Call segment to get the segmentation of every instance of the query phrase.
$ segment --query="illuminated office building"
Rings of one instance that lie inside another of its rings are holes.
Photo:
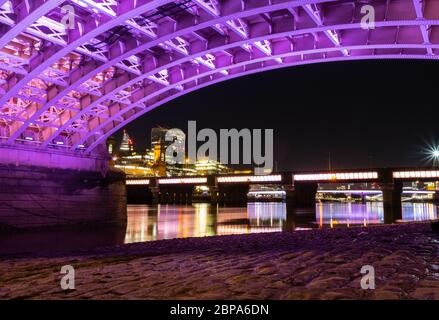
[[[126,130],[124,130],[121,144],[118,153],[114,152],[116,144],[114,138],[107,141],[108,150],[113,156],[114,165],[125,172],[128,176],[179,176],[202,175],[213,175],[233,173],[231,169],[217,161],[206,159],[197,160],[195,164],[190,163],[186,157],[184,163],[178,163],[173,159],[166,159],[166,152],[169,147],[173,148],[173,151],[185,155],[185,147],[184,143],[176,145],[175,141],[166,141],[167,128],[159,127],[151,129],[151,149],[146,149],[145,153],[139,153],[134,150],[134,143]],[[185,134],[176,132],[178,141],[185,142]]]
[[[151,148],[154,150],[158,150],[162,153],[158,157],[159,161],[164,161],[166,164],[175,165],[176,161],[171,158],[166,158],[166,152],[169,147],[174,154],[185,154],[185,140],[186,136],[183,132],[177,133],[179,132],[174,132],[174,141],[166,141],[166,135],[169,129],[162,127],[156,127],[151,130]]]
[[[129,136],[126,130],[124,130],[123,133],[122,141],[120,147],[120,152],[124,154],[128,154],[133,152],[134,150],[134,144],[132,140]]]
[[[195,170],[197,175],[210,175],[223,174],[230,173],[230,172],[229,168],[217,161],[209,160],[210,159],[206,159],[204,160],[198,160],[195,164]]]
[[[116,147],[117,142],[114,136],[110,136],[108,140],[107,141],[107,150],[110,155],[115,155],[117,150]]]

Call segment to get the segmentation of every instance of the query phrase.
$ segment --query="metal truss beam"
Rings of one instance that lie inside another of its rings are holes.
[[[376,54],[378,55],[362,56],[341,56],[334,58],[325,58],[305,61],[301,60],[292,62],[284,62],[282,65],[278,64],[265,65],[264,67],[256,69],[244,70],[241,72],[233,74],[228,77],[212,78],[186,90],[167,95],[160,100],[152,101],[151,104],[145,104],[141,106],[137,105],[129,108],[118,113],[116,117],[111,118],[100,127],[101,133],[95,140],[88,142],[88,146],[77,144],[82,147],[85,153],[89,153],[100,144],[104,142],[115,132],[121,129],[131,122],[148,112],[168,102],[186,94],[196,91],[208,86],[239,77],[257,73],[286,67],[290,67],[315,63],[343,61],[364,60],[391,59],[420,59],[424,60],[429,59],[439,60],[438,55],[433,58],[428,56],[404,54]],[[133,109],[136,109],[140,112],[135,112],[117,122],[117,118],[121,118],[124,113],[127,113]],[[102,130],[103,126],[113,122],[114,124],[110,126],[108,131],[104,132]],[[90,134],[86,137],[90,139],[93,135]]]
[[[7,143],[11,144],[24,139],[24,133],[32,132],[32,142],[40,148],[59,147],[73,151],[89,152],[119,125],[171,99],[198,88],[244,74],[268,70],[278,67],[317,62],[386,57],[391,58],[436,59],[435,53],[439,45],[429,37],[430,27],[439,25],[439,17],[422,0],[402,0],[395,2],[381,0],[371,3],[380,12],[373,31],[361,31],[359,11],[364,2],[345,0],[261,0],[255,1],[231,0],[69,0],[80,12],[76,30],[66,30],[59,21],[59,5],[64,1],[48,0],[0,1],[0,74],[0,129],[7,134]],[[169,11],[170,7],[178,9],[178,14]],[[391,13],[395,6],[397,15]]]
[[[124,89],[149,77],[150,75],[155,74],[161,70],[168,70],[185,64],[200,56],[213,55],[217,52],[240,47],[248,41],[257,41],[260,39],[273,39],[285,37],[304,35],[314,33],[321,33],[328,28],[332,30],[340,30],[340,31],[359,28],[360,24],[354,24],[316,27],[310,29],[284,32],[265,35],[261,35],[252,39],[248,39],[244,40],[240,39],[234,42],[225,44],[221,43],[214,46],[207,50],[198,51],[194,51],[192,55],[176,60],[170,61],[166,59],[161,64],[152,66],[153,68],[138,77],[134,78],[127,82],[122,82],[123,85],[116,87],[105,95],[96,100],[76,115],[71,118],[61,129],[56,132],[56,134],[66,129],[69,124],[95,106],[104,102],[109,99],[120,90]],[[398,26],[405,25],[410,26],[417,25],[418,22],[406,21],[385,21],[376,23],[376,28],[385,27]],[[244,55],[240,54],[239,56],[232,59],[238,61],[244,57],[251,57],[258,58],[259,56],[249,55],[251,54]],[[399,45],[391,44],[380,46],[380,49],[390,48],[397,48]],[[335,51],[348,50],[347,47],[334,47]],[[439,21],[425,21],[420,23],[431,23],[435,25],[439,25]],[[137,100],[131,100],[131,103],[136,103]],[[418,48],[423,45],[419,45],[412,48]],[[275,52],[280,49],[275,46]],[[272,59],[281,59],[281,57],[275,57]],[[136,95],[136,98],[139,94],[139,90]],[[368,45],[364,45],[366,49]],[[311,47],[314,48],[314,43]],[[270,56],[263,56],[270,58]]]
[[[422,21],[426,19],[424,19],[423,9],[423,5],[422,7],[423,0],[412,0],[415,9],[416,15],[418,20]],[[429,27],[428,25],[420,25],[420,30],[422,34],[423,40],[425,44],[430,44],[429,33],[428,31]],[[427,48],[427,50],[428,54],[433,55],[433,51],[431,48]]]
[[[141,13],[148,11],[171,2],[171,0],[156,0],[150,1],[145,4],[141,4],[136,7],[133,6],[138,2],[134,0],[124,0],[119,4],[121,8],[121,14],[116,16],[110,20],[102,18],[94,27],[88,30],[82,29],[84,34],[77,33],[66,46],[59,50],[57,48],[51,47],[42,56],[38,56],[32,64],[33,67],[16,85],[9,89],[7,93],[0,98],[0,106],[5,104],[11,97],[16,95],[21,88],[34,78],[38,77],[43,71],[74,50],[106,31],[119,25]],[[8,140],[8,143],[13,143],[32,121],[28,119],[21,128],[14,132]],[[44,11],[38,14],[40,16],[44,15],[46,12]],[[27,23],[27,25],[38,19],[36,18],[32,21]],[[56,4],[58,4],[62,1],[56,0]],[[127,12],[127,8],[131,8]]]

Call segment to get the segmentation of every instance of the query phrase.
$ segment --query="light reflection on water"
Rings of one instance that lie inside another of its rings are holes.
[[[93,249],[97,247],[112,246],[126,243],[150,241],[164,239],[234,234],[296,230],[302,230],[312,228],[346,227],[346,225],[377,224],[385,223],[382,203],[376,202],[371,202],[366,204],[354,203],[324,203],[316,205],[315,211],[311,208],[294,212],[290,210],[287,215],[287,209],[285,203],[250,203],[245,208],[211,206],[210,204],[197,204],[184,206],[178,205],[129,205],[127,227],[123,226],[117,227],[79,228],[11,233],[0,232],[0,257],[8,254],[39,253],[54,254],[58,252]],[[402,220],[409,221],[416,221],[437,219],[437,205],[426,203],[403,203]]]
[[[125,243],[139,242],[165,239],[248,233],[284,231],[289,230],[299,230],[312,228],[378,224],[384,223],[384,215],[383,204],[379,202],[355,203],[335,203],[328,202],[316,204],[315,212],[292,214],[287,215],[287,209],[284,203],[272,202],[274,203],[249,203],[247,207],[222,207],[203,203],[184,206],[180,205],[132,205],[128,206],[128,224],[125,239]],[[402,203],[402,221],[420,221],[437,219],[437,206],[430,203]]]
[[[139,242],[166,239],[192,237],[199,237],[219,235],[251,233],[260,232],[281,231],[283,224],[286,219],[286,208],[284,203],[250,203],[247,208],[235,207],[220,207],[213,205],[202,203],[184,206],[178,205],[159,205],[155,206],[141,205],[132,205],[128,206],[128,219],[125,243]]]

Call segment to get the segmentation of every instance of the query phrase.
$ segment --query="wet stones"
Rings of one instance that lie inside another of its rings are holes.
[[[378,227],[324,230],[297,232],[244,235],[191,239],[181,239],[106,248],[80,257],[36,258],[31,257],[13,260],[0,260],[0,299],[20,298],[35,299],[183,299],[380,299],[439,299],[439,236],[432,232],[429,223]],[[76,267],[76,291],[66,292],[59,287],[59,267],[71,263]],[[361,275],[360,270],[365,264],[375,267],[376,285],[375,290],[363,290],[360,285]]]

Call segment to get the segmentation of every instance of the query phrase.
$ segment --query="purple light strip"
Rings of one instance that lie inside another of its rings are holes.
[[[92,116],[92,122],[81,124],[83,129],[90,130],[89,134],[76,141],[75,146],[78,147],[91,137],[102,129],[107,133],[109,129],[110,120],[119,120],[113,115],[124,116],[122,123],[127,121],[138,114],[136,113],[128,115],[131,110],[138,109],[139,114],[151,109],[144,104],[153,99],[152,105],[159,104],[163,101],[154,101],[160,99],[160,95],[172,95],[169,97],[177,97],[170,90],[180,90],[183,92],[187,92],[182,85],[195,81],[195,87],[200,88],[198,80],[205,81],[210,84],[217,77],[221,77],[221,81],[231,78],[226,74],[232,68],[238,68],[247,66],[252,63],[266,62],[269,66],[272,62],[278,63],[282,63],[282,58],[290,58],[302,54],[302,61],[307,54],[333,54],[325,61],[331,61],[334,57],[335,51],[340,51],[344,54],[348,53],[349,48],[360,49],[426,49],[430,57],[426,57],[422,54],[405,54],[401,52],[402,57],[417,59],[436,59],[433,49],[438,49],[437,45],[431,45],[428,36],[427,28],[431,25],[438,25],[438,20],[424,20],[422,5],[419,0],[412,0],[416,14],[417,20],[397,21],[377,21],[376,27],[396,25],[397,26],[404,26],[415,25],[420,28],[425,44],[411,43],[398,44],[394,42],[375,47],[367,45],[353,45],[349,42],[350,46],[339,46],[340,42],[338,30],[359,29],[359,23],[334,26],[324,26],[299,30],[293,30],[299,34],[310,33],[315,35],[315,41],[318,41],[317,33],[321,32],[326,35],[335,47],[334,49],[318,47],[317,51],[307,50],[292,52],[288,52],[278,47],[276,42],[273,46],[270,41],[283,34],[287,37],[294,36],[292,30],[281,33],[274,34],[271,29],[263,34],[257,28],[253,31],[247,30],[244,38],[231,37],[231,42],[227,45],[216,45],[207,44],[208,50],[199,51],[195,48],[184,47],[185,53],[181,59],[174,60],[173,63],[165,63],[150,71],[148,76],[141,78],[134,73],[134,77],[126,77],[131,81],[120,81],[122,78],[113,78],[116,88],[110,92],[106,92],[103,97],[98,99],[103,102],[110,99],[116,101],[121,101],[116,112],[101,108],[100,121],[95,121],[98,114],[93,110],[100,105],[94,102],[88,106],[81,106],[81,111],[77,113],[66,122],[56,131],[44,140],[37,142],[45,146],[51,144],[54,139],[72,123],[84,115]],[[310,18],[318,25],[322,25],[324,20],[320,16],[320,6],[308,6],[308,5],[334,2],[335,5],[337,1],[328,0],[322,1],[284,1],[280,3],[273,4],[268,0],[266,2],[260,1],[252,10],[248,4],[241,6],[231,6],[228,2],[222,3],[220,0],[221,13],[227,14],[220,18],[219,11],[213,7],[209,1],[197,0],[200,6],[207,5],[209,11],[213,12],[213,17],[207,21],[193,25],[180,29],[176,32],[163,31],[159,33],[165,35],[159,40],[170,39],[177,39],[181,35],[193,34],[200,28],[201,23],[206,27],[211,27],[216,30],[216,25],[221,23],[227,25],[234,32],[234,27],[230,25],[229,21],[236,21],[242,17],[269,12],[288,8],[295,18],[302,18],[292,7],[312,8]],[[167,83],[165,87],[155,86],[153,93],[142,97],[142,94],[134,96],[127,95],[124,99],[120,99],[116,98],[122,90],[140,80],[154,76],[153,71],[158,72],[164,70],[171,72],[172,68],[181,70],[181,65],[187,61],[194,61],[195,59],[203,65],[198,76],[189,76],[182,74],[181,77],[174,78],[168,77],[171,81]],[[90,31],[79,37],[73,38],[69,44],[62,50],[66,51],[76,51],[80,46],[74,49],[74,44],[84,44],[96,36],[93,34],[99,34],[112,26],[127,23],[130,17],[137,16],[139,13],[148,11],[146,7],[153,8],[160,3],[168,3],[173,1],[153,1],[138,8],[134,8],[132,0],[126,0],[123,2],[119,2],[117,10],[111,9],[106,20],[94,30]],[[25,122],[14,134],[9,137],[8,142],[11,143],[25,130],[29,124],[37,122],[39,116],[45,113],[57,99],[64,97],[67,91],[78,89],[81,84],[88,81],[91,74],[97,74],[96,69],[91,64],[89,70],[79,69],[73,70],[78,72],[76,76],[72,77],[73,81],[53,98],[41,107],[29,118]],[[30,72],[26,75],[0,98],[0,103],[10,100],[7,97],[17,96],[14,91],[22,90],[26,84],[25,79],[41,78],[40,68],[43,71],[48,69],[43,67],[48,65],[50,60],[53,62],[59,58],[52,58],[59,54],[54,48],[50,48],[41,56],[39,56],[30,68]],[[240,61],[241,57],[234,57],[238,63],[231,65],[227,60],[221,61],[214,59],[210,61],[198,60],[196,59],[206,59],[206,54],[213,54],[214,58],[216,53],[221,52],[228,48],[236,48],[238,45],[243,46],[255,44],[259,42],[260,46],[255,47],[262,53],[258,53],[244,61]],[[102,66],[108,67],[114,65],[119,66],[121,59],[124,59],[122,55],[118,54],[112,59],[104,59],[100,65],[104,71],[106,69]],[[41,100],[33,93],[21,93],[22,97],[37,102]],[[393,58],[397,59],[396,54],[379,54],[384,58]],[[107,0],[105,5],[110,5],[116,8],[117,1]],[[85,1],[92,3],[94,7],[98,7],[102,6],[100,2],[89,0]],[[133,56],[131,53],[134,48],[129,48],[125,52],[126,58]],[[365,54],[364,56],[354,58],[362,59],[366,57],[372,59],[381,58]],[[43,2],[45,4],[37,9],[41,10],[45,5],[49,6],[49,2],[53,4],[56,0]],[[263,17],[268,23],[272,23],[270,14]],[[31,10],[32,12],[27,14],[26,19],[31,20],[30,15],[36,12]],[[48,130],[55,125],[47,124],[44,127]],[[313,61],[306,61],[305,63],[319,62],[320,58]],[[260,66],[259,71],[270,70]],[[381,2],[376,2],[378,6],[384,4],[385,1]],[[153,42],[147,42],[144,46],[149,46]],[[126,100],[128,107],[122,107]],[[96,122],[101,122],[105,124],[95,125]],[[242,71],[237,69],[240,75],[244,74]],[[121,12],[120,16],[116,16],[116,12]],[[118,86],[118,83],[124,83],[124,86]],[[30,25],[40,17],[38,17],[28,25]],[[281,28],[277,28],[274,30],[286,30]],[[127,71],[131,72],[131,68],[127,67]],[[58,75],[59,79],[62,80],[62,75]],[[252,39],[247,39],[250,33]],[[341,14],[338,18],[343,21]],[[253,25],[246,25],[247,29]],[[160,45],[165,42],[156,42]],[[24,20],[19,18],[21,24]],[[259,56],[264,55],[265,60]],[[59,83],[62,87],[65,83]],[[378,29],[373,32],[380,32]],[[84,76],[82,71],[86,71]],[[210,70],[206,71],[205,67]]]
[[[383,192],[380,190],[340,190],[334,189],[332,190],[317,190],[317,193],[325,193],[344,194],[379,194]],[[435,191],[419,190],[403,190],[402,193],[405,194],[435,194]]]

